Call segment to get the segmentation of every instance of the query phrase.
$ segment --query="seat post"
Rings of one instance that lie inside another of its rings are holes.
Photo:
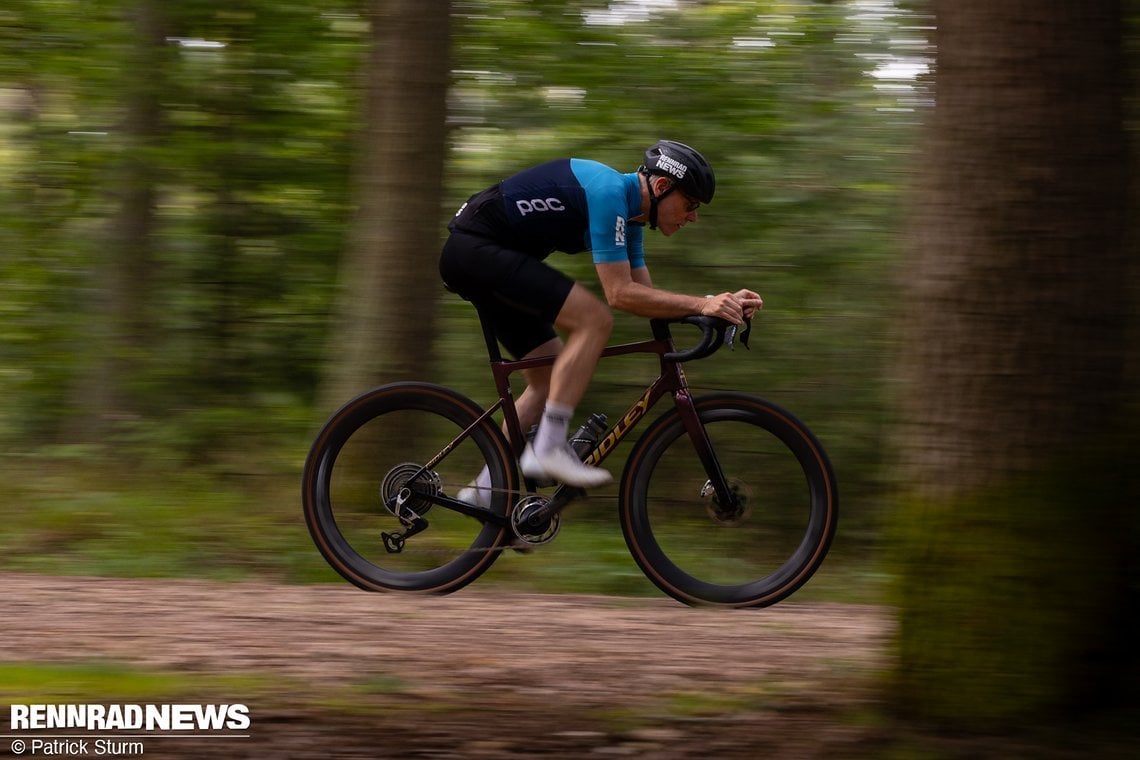
[[[449,292],[454,293],[470,303],[474,306],[479,318],[490,361],[495,362],[502,361],[503,359],[497,339],[494,334],[493,328],[489,320],[484,316],[483,312],[475,302],[468,298],[460,294],[453,288],[448,283],[444,282],[444,288]]]
[[[491,362],[498,362],[503,360],[500,348],[492,326],[490,320],[485,317],[478,305],[473,303],[479,316],[480,323],[482,328],[483,335],[487,348],[489,358]]]

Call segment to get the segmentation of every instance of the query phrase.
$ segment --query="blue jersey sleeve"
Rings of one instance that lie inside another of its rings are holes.
[[[632,268],[645,267],[642,243],[643,233],[642,226],[628,223],[630,205],[633,196],[630,178],[598,162],[578,159],[571,159],[571,169],[585,193],[589,220],[588,245],[595,263],[606,263],[629,262]],[[641,195],[638,189],[637,197],[639,201]]]

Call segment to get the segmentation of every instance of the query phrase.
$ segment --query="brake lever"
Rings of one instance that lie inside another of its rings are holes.
[[[750,350],[748,343],[752,326],[752,320],[749,318],[745,318],[745,329],[739,334],[740,343],[748,350]],[[735,324],[731,324],[726,331],[726,343],[733,352],[735,348],[734,342],[738,332],[739,326]]]

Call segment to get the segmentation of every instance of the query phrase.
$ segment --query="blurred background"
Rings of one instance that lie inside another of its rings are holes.
[[[322,420],[352,394],[399,375],[381,333],[370,345],[389,365],[345,382],[337,375],[351,331],[337,328],[338,300],[391,298],[337,286],[361,273],[349,252],[368,220],[354,214],[369,179],[361,145],[386,140],[363,124],[370,90],[386,73],[369,68],[370,18],[364,4],[348,2],[27,2],[6,3],[0,15],[0,242],[3,292],[0,296],[0,436],[7,471],[0,564],[6,568],[98,573],[170,573],[220,577],[266,574],[293,581],[330,578],[304,533],[297,504],[298,473],[309,442]],[[646,145],[665,136],[698,146],[718,171],[718,196],[697,224],[672,239],[646,236],[656,284],[692,294],[751,286],[767,301],[751,353],[726,353],[689,370],[694,386],[759,392],[796,410],[825,439],[842,474],[846,522],[839,552],[858,556],[875,540],[884,418],[884,373],[907,161],[925,108],[929,21],[890,2],[834,3],[454,2],[445,140],[393,193],[407,197],[432,186],[433,162],[445,167],[435,215],[388,222],[418,227],[421,249],[366,251],[392,275],[412,260],[429,263],[399,308],[410,317],[421,378],[455,386],[483,402],[492,390],[473,309],[443,291],[433,268],[447,219],[468,195],[521,168],[557,156],[587,156],[633,172]],[[599,375],[582,409],[622,414],[656,367],[620,360]],[[622,554],[612,499],[597,498],[598,544]],[[552,583],[634,590],[595,572],[580,580],[548,567]],[[555,256],[550,261],[596,288],[588,257]],[[646,336],[644,320],[619,315],[615,341]]]
[[[697,146],[717,170],[718,194],[696,225],[667,240],[647,232],[647,259],[657,286],[695,294],[750,287],[765,297],[750,351],[724,352],[685,369],[695,388],[754,392],[794,410],[826,444],[841,482],[843,520],[831,557],[796,599],[898,604],[901,701],[936,715],[1027,715],[1120,696],[1136,620],[1136,436],[1134,98],[1136,3],[1053,3],[1032,12],[1013,2],[593,0],[325,0],[184,0],[7,0],[0,9],[0,450],[0,569],[43,573],[339,582],[310,543],[299,509],[299,475],[312,437],[337,405],[373,385],[409,376],[453,386],[483,404],[493,399],[478,325],[471,307],[443,291],[434,267],[448,217],[471,193],[547,158],[579,156],[633,172],[646,145],[665,137]],[[536,558],[505,556],[480,583],[532,590],[657,595],[629,558],[616,521],[613,490],[572,508],[559,539]],[[625,358],[600,371],[579,411],[621,415],[657,367]],[[596,289],[589,257],[556,255],[549,261]],[[614,340],[645,337],[645,321],[619,314]]]

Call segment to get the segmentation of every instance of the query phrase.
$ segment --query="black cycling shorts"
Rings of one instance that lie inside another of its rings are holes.
[[[482,233],[453,228],[442,252],[439,265],[440,274],[447,286],[475,305],[485,320],[489,320],[498,339],[513,357],[520,358],[556,336],[553,324],[575,283],[571,278],[546,264],[538,257],[515,250]]]

